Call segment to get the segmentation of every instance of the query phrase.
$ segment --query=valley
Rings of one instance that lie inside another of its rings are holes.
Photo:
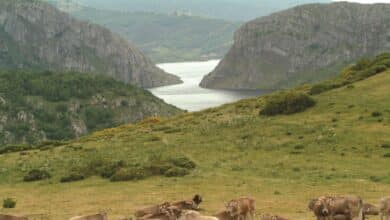
[[[0,0],[0,220],[106,220],[105,213],[110,220],[269,220],[262,214],[271,214],[299,220],[365,220],[351,217],[363,214],[363,202],[379,205],[379,199],[390,194],[390,4],[329,3],[331,0],[258,0],[185,0]],[[150,209],[153,215],[136,211],[153,204],[161,204]],[[334,196],[357,195],[352,203],[344,198],[336,201]],[[223,210],[225,215],[216,218],[202,215],[213,215]],[[390,215],[390,197],[388,214],[381,203],[380,213]],[[256,219],[249,218],[245,213],[255,211]],[[197,210],[192,216],[185,209]],[[181,204],[163,202],[183,200]],[[238,202],[231,199],[251,197]],[[91,214],[95,217],[79,217]],[[374,220],[380,216],[368,216]]]
[[[305,209],[310,198],[325,194],[359,194],[366,201],[377,203],[379,197],[390,194],[389,152],[388,148],[390,127],[389,97],[390,69],[377,69],[381,65],[388,65],[388,55],[384,55],[369,64],[354,66],[337,78],[317,85],[294,88],[291,92],[316,93],[312,96],[316,104],[306,110],[293,114],[271,116],[259,115],[259,111],[278,93],[240,101],[235,103],[165,119],[154,117],[141,122],[104,130],[58,146],[48,145],[40,150],[27,151],[22,154],[17,152],[0,155],[0,195],[17,199],[19,205],[13,210],[2,210],[7,213],[29,214],[49,219],[66,219],[79,213],[93,213],[103,209],[113,218],[131,215],[136,208],[164,201],[185,198],[196,193],[202,194],[205,199],[202,212],[212,214],[223,208],[223,202],[235,197],[249,195],[257,199],[257,205],[261,213],[276,213],[296,219],[313,219],[312,214]],[[91,164],[105,164],[111,161],[121,161],[125,164],[138,167],[145,173],[128,182],[113,182],[93,174],[78,182],[60,183],[60,178]],[[159,164],[170,159],[188,157],[197,167],[181,177],[148,176],[148,164]],[[34,167],[46,170],[52,175],[50,179],[30,183],[22,182],[23,176]]]

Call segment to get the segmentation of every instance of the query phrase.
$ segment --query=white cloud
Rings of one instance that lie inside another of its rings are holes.
[[[342,1],[355,2],[368,4],[377,3],[390,3],[390,0],[332,0],[335,1]]]

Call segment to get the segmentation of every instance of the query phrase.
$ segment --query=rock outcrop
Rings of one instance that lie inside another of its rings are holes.
[[[68,71],[89,72],[108,75],[120,81],[145,87],[153,87],[181,83],[180,78],[166,73],[157,67],[135,47],[119,36],[100,26],[86,22],[78,21],[48,4],[37,0],[1,0],[0,5],[0,68],[23,68],[46,69],[60,71],[66,70]]]
[[[201,83],[201,87],[225,89],[276,89],[291,86],[302,83],[320,80],[337,73],[346,64],[361,57],[372,56],[390,50],[390,4],[373,4],[367,5],[342,2],[344,3],[320,4],[313,4],[300,6],[264,17],[256,19],[242,26],[235,34],[235,43],[228,53],[215,70],[204,78]]]

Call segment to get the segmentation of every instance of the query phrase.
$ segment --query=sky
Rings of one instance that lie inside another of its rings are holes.
[[[367,3],[390,3],[390,0],[341,0],[344,1],[352,2]],[[332,0],[335,1],[342,1],[340,0]]]

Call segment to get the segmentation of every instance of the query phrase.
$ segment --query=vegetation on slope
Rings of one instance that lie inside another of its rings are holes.
[[[93,131],[139,120],[145,117],[156,115],[167,116],[180,112],[176,107],[168,105],[148,92],[139,88],[119,82],[107,77],[94,74],[68,73],[38,72],[14,71],[1,71],[0,76],[0,144],[20,143],[35,144],[44,140],[63,140],[74,138]],[[24,148],[24,146],[0,146],[0,152],[9,151],[14,148]]]
[[[214,213],[223,207],[223,202],[235,197],[248,195],[256,198],[259,212],[276,213],[296,219],[311,219],[311,214],[306,211],[308,199],[325,194],[359,194],[366,201],[377,203],[379,197],[390,194],[390,172],[385,168],[390,166],[389,150],[390,138],[390,69],[385,70],[367,78],[312,96],[316,105],[294,114],[269,116],[259,114],[265,107],[268,98],[274,95],[246,100],[199,112],[185,114],[169,119],[152,118],[136,124],[103,130],[59,146],[52,148],[0,155],[0,195],[18,199],[18,208],[13,212],[33,213],[40,212],[47,207],[52,208],[44,214],[48,218],[65,219],[75,214],[108,209],[110,216],[117,217],[130,214],[138,207],[174,199],[185,198],[195,193],[201,193],[205,199],[203,207],[206,213]],[[61,184],[58,180],[68,175],[72,167],[83,167],[102,158],[106,161],[124,161],[134,164],[146,164],[153,158],[182,158],[187,158],[196,163],[196,168],[184,177],[167,178],[157,176],[136,181],[111,183],[100,177],[90,177],[80,182]],[[50,172],[51,179],[33,183],[22,183],[23,178],[29,171],[37,168]],[[308,93],[313,86],[306,85],[290,91],[300,93]],[[31,191],[31,196],[24,196],[27,190]],[[74,194],[83,199],[75,200]]]

